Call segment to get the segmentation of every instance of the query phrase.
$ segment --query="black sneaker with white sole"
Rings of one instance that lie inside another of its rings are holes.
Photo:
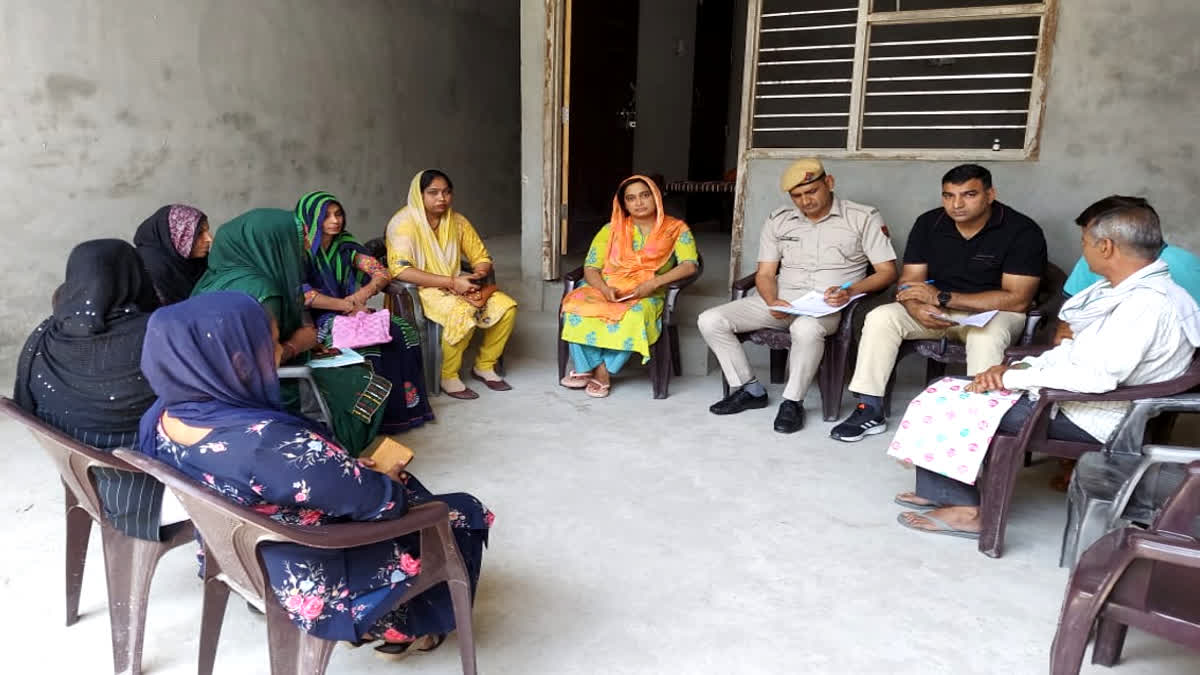
[[[869,408],[864,404],[860,403],[850,417],[832,429],[829,435],[834,439],[846,442],[853,442],[858,441],[869,435],[884,433],[887,429],[886,420],[882,413]]]

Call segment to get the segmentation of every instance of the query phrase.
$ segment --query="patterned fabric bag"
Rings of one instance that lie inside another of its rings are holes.
[[[391,342],[392,337],[390,331],[391,320],[390,313],[386,310],[371,312],[359,312],[353,315],[334,316],[332,330],[332,344],[334,348],[348,348],[352,349]]]

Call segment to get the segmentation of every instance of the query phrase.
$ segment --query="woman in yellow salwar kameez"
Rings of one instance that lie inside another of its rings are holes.
[[[492,390],[505,391],[512,388],[494,371],[515,323],[517,301],[502,292],[494,291],[479,308],[463,297],[480,291],[479,282],[488,276],[492,268],[492,258],[468,219],[452,209],[453,185],[446,173],[432,169],[418,173],[411,181],[407,205],[392,217],[386,231],[389,270],[393,278],[420,286],[419,294],[425,316],[442,326],[441,389],[450,397],[473,400],[479,396],[459,379],[463,355],[477,327],[485,330],[472,375]],[[461,269],[464,258],[473,271],[465,274]]]
[[[665,214],[659,189],[651,179],[636,174],[622,182],[614,196],[611,220],[595,236],[584,265],[585,284],[564,297],[562,339],[568,342],[575,370],[561,380],[562,386],[585,389],[588,395],[599,398],[607,396],[611,387],[610,375],[619,371],[634,352],[641,354],[643,364],[650,360],[650,347],[661,335],[666,285],[696,273],[698,259],[696,243],[686,223]]]

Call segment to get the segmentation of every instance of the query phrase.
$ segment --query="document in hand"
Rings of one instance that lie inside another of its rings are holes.
[[[333,368],[363,363],[365,359],[360,353],[348,348],[341,348],[339,353],[334,356],[314,358],[307,364],[312,368]]]
[[[984,327],[997,314],[999,310],[992,310],[957,318],[943,314],[933,314],[934,317],[942,320],[961,325],[976,327]]]
[[[835,307],[825,303],[823,293],[814,290],[792,301],[790,307],[772,307],[771,310],[796,315],[818,317],[829,315],[843,309],[845,305]],[[850,302],[862,297],[866,294],[858,294],[851,297]]]

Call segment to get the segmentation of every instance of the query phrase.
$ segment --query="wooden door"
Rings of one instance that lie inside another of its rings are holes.
[[[568,55],[564,86],[563,181],[562,198],[566,207],[562,211],[561,254],[575,253],[586,249],[595,233],[609,219],[613,194],[618,183],[632,172],[636,110],[637,61],[639,0],[570,0],[567,7],[567,33],[565,44]]]

